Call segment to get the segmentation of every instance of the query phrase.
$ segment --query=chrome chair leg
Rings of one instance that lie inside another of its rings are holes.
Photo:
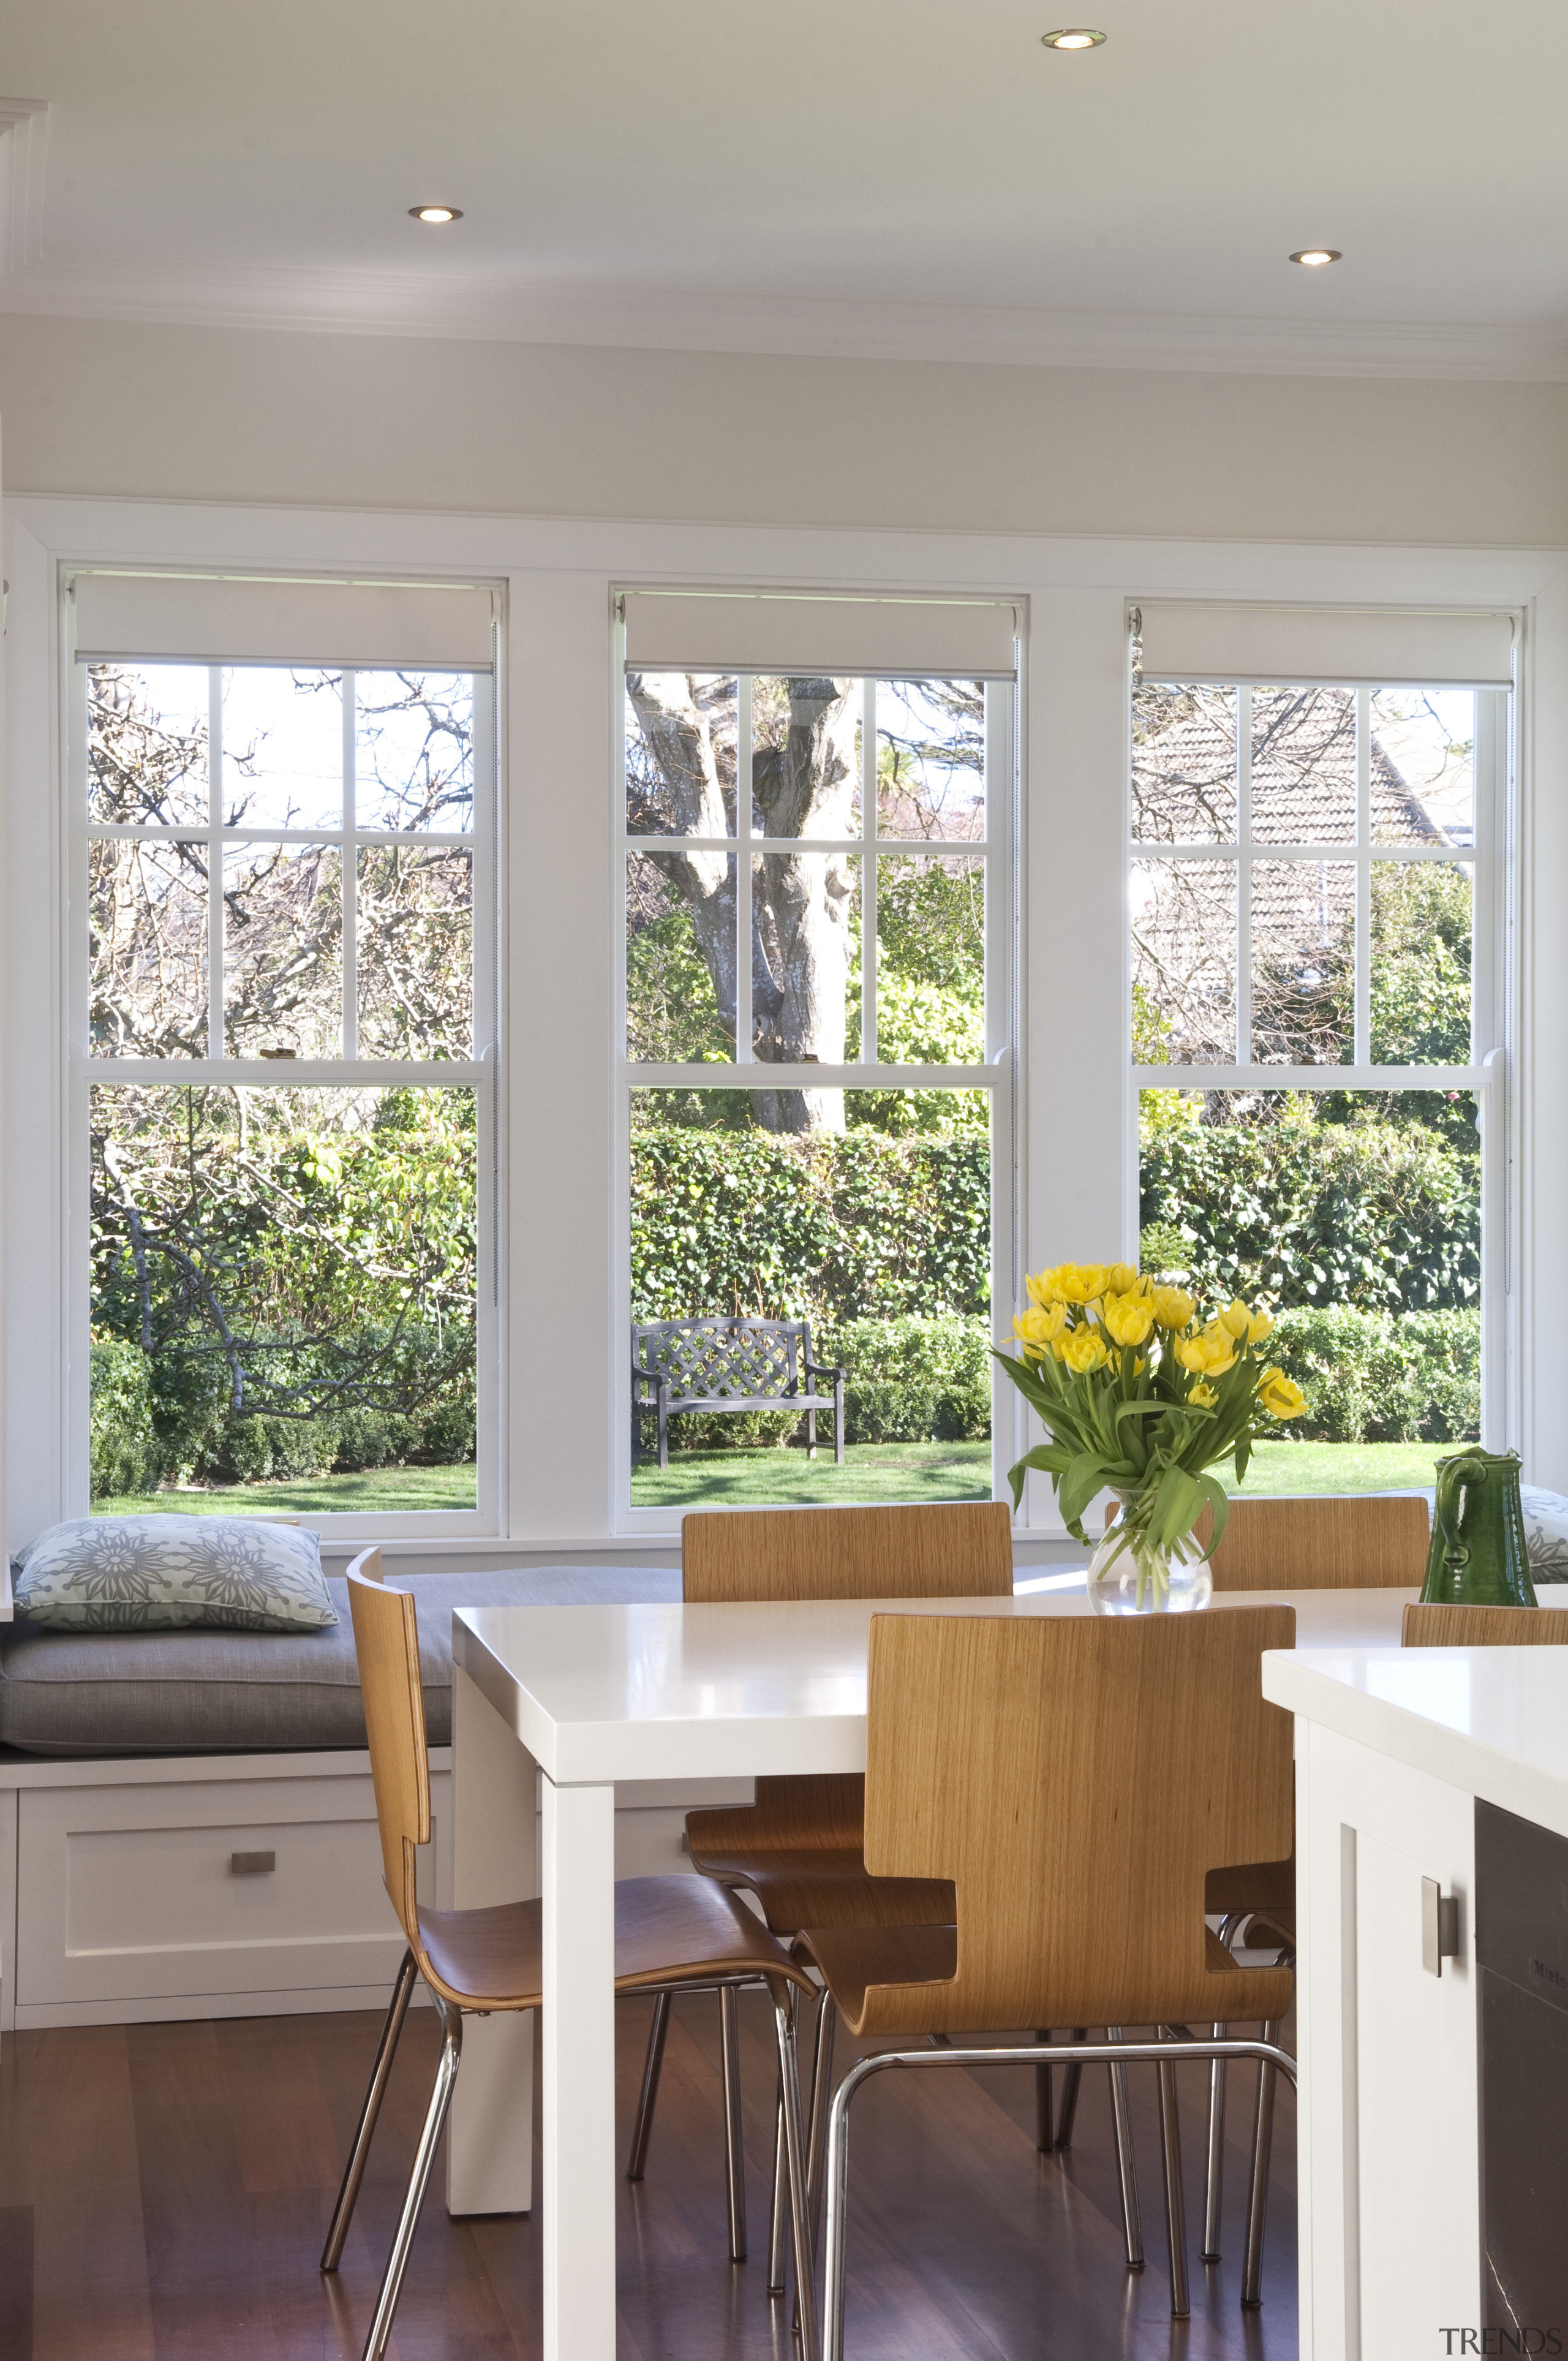
[[[832,2068],[838,2016],[837,2005],[825,1988],[821,1997],[817,2015],[806,2155],[806,2183],[808,2217],[814,2251],[818,2234],[832,2081]]]
[[[1201,2259],[1206,2263],[1219,2262],[1223,2190],[1224,2120],[1226,2092],[1226,2064],[1222,2059],[1211,2059],[1205,2188],[1204,2226]],[[1211,2027],[1214,2039],[1225,2038],[1228,2027],[1217,2021]]]
[[[767,2290],[770,2299],[780,2299],[786,2293],[785,2246],[788,2225],[786,2132],[783,2085],[781,2080],[777,2096],[773,2186],[771,2202]]]
[[[1054,2114],[1052,2069],[1049,2063],[1042,2062],[1035,2069],[1036,2100],[1036,2143],[1037,2151],[1043,2154],[1050,2153],[1054,2144]],[[1048,2045],[1051,2038],[1050,2030],[1036,2029],[1034,2036],[1036,2045]]]
[[[726,2169],[730,2258],[733,2264],[745,2261],[748,2249],[746,2196],[740,2089],[737,1990],[727,1982],[719,1991],[723,2089],[726,2138]]]
[[[836,2092],[829,2115],[827,2169],[827,2209],[823,2361],[842,2361],[843,2346],[850,2106],[866,2080],[890,2070],[992,2067],[1016,2069],[1030,2062],[1030,2051],[1014,2047],[973,2048],[951,2045],[897,2052],[877,2051],[861,2058],[846,2072]],[[1166,2152],[1171,2217],[1180,2232],[1181,2191],[1173,2059],[1183,2053],[1173,2040],[1124,2042],[1120,2028],[1112,2027],[1105,2044],[1073,2044],[1066,2062],[1104,2064],[1123,2072],[1128,2060],[1156,2064],[1160,2076],[1162,2144]],[[1259,2059],[1296,2080],[1296,2063],[1275,2044],[1239,2039],[1220,2045],[1227,2057]],[[1173,2238],[1173,2277],[1178,2261],[1184,2305],[1186,2295],[1184,2236]],[[1212,2058],[1214,2044],[1194,2040],[1186,2055],[1201,2059]]]
[[[1277,2069],[1266,2061],[1260,2061],[1255,2123],[1241,2301],[1248,2309],[1261,2305],[1261,2263],[1271,2156],[1272,2136]],[[1272,2046],[1278,2041],[1278,2021],[1267,2021],[1261,2026],[1261,2039]]]
[[[626,2177],[631,2181],[640,2181],[644,2176],[647,2151],[665,2049],[672,1995],[666,1991],[660,1991],[655,1996],[642,2080]]]
[[[1122,2206],[1127,2269],[1143,2270],[1145,2263],[1135,2157],[1132,2136],[1125,2065],[1113,2063],[1108,2067],[1114,2141]],[[1119,2043],[1124,2038],[1122,2026],[1107,2027],[1107,2043]]]
[[[364,2351],[363,2361],[383,2361],[408,2259],[462,2058],[462,2013],[435,1993],[434,2000],[443,2026],[443,2043],[433,2092],[375,2312]]]
[[[1190,2315],[1185,2239],[1184,2198],[1174,2065],[1162,2058],[1157,2064],[1162,2157],[1164,2174],[1173,2317],[1185,2319]]]
[[[1062,2101],[1055,2144],[1058,2149],[1065,2150],[1070,2147],[1082,2075],[1081,2064],[1075,2061],[1068,2066],[1065,2071]],[[1077,2027],[1072,2030],[1071,2038],[1077,2044],[1087,2039],[1088,2027]]]
[[[819,2361],[813,2243],[806,2188],[798,2080],[795,2009],[775,1990],[774,2005],[795,2283],[796,2307],[802,2361]]]
[[[330,2273],[337,2268],[363,2179],[380,2107],[418,1973],[411,1950],[405,1950],[391,1996],[355,2139],[349,2156],[320,2262],[322,2271]]]

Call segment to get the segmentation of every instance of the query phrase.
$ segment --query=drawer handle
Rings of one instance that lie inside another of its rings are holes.
[[[259,1875],[274,1872],[276,1868],[276,1850],[254,1850],[250,1851],[236,1851],[231,1854],[231,1874],[237,1876]]]
[[[1441,1978],[1442,1960],[1459,1955],[1458,1896],[1442,1894],[1439,1882],[1429,1877],[1421,1880],[1422,1966],[1427,1972]]]

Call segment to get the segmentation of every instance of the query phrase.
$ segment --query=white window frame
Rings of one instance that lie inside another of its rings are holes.
[[[1251,833],[1251,703],[1256,683],[1217,675],[1201,686],[1233,689],[1236,696],[1236,832],[1217,844],[1137,838],[1131,728],[1135,678],[1129,681],[1126,813],[1128,934],[1124,975],[1126,1039],[1132,1027],[1131,877],[1137,862],[1222,862],[1233,868],[1236,881],[1236,1061],[1129,1066],[1127,1133],[1132,1149],[1128,1223],[1135,1240],[1140,1213],[1138,1093],[1145,1089],[1279,1091],[1457,1091],[1474,1094],[1481,1137],[1482,1437],[1494,1449],[1515,1426],[1508,1342],[1508,1300],[1513,1291],[1514,1220],[1508,1075],[1516,995],[1513,835],[1517,770],[1517,695],[1502,688],[1475,688],[1475,830],[1472,847],[1376,841],[1371,829],[1370,702],[1380,687],[1402,688],[1407,683],[1355,684],[1356,821],[1352,841],[1283,843],[1255,840]],[[1355,869],[1354,1059],[1345,1064],[1273,1065],[1250,1059],[1252,966],[1250,865],[1254,862],[1323,861]],[[1466,1065],[1374,1064],[1370,1056],[1371,874],[1377,862],[1432,863],[1470,869],[1472,876],[1472,1055]]]
[[[476,1288],[477,1425],[476,1505],[471,1510],[312,1511],[311,1521],[333,1539],[484,1536],[503,1531],[499,1222],[499,933],[498,920],[498,675],[459,664],[425,668],[469,675],[474,683],[473,830],[370,830],[356,824],[356,667],[326,666],[342,677],[343,814],[338,828],[225,827],[222,803],[222,675],[236,667],[280,672],[323,669],[316,660],[251,664],[241,657],[185,667],[208,672],[209,792],[206,827],[107,825],[89,820],[89,660],[76,657],[72,605],[61,585],[61,647],[67,714],[62,994],[67,1056],[67,1251],[62,1277],[67,1389],[63,1466],[66,1516],[90,1515],[90,1105],[93,1087],[117,1084],[271,1089],[470,1088],[475,1093],[477,1174]],[[97,839],[203,841],[209,849],[208,1056],[184,1059],[95,1057],[90,1029],[88,846]],[[224,1030],[223,891],[225,852],[249,843],[330,845],[338,849],[345,885],[342,993],[342,1057],[279,1061],[227,1056]],[[393,1060],[359,1057],[355,881],[360,847],[397,843],[460,849],[471,855],[474,1038],[468,1060]],[[235,1513],[266,1515],[265,1493],[236,1490]]]
[[[611,1400],[621,1405],[612,1423],[612,1531],[620,1535],[677,1533],[683,1510],[633,1506],[630,1500],[630,1113],[634,1091],[654,1089],[944,1089],[985,1091],[991,1102],[992,1236],[990,1319],[993,1336],[1009,1336],[1016,1279],[1014,1104],[1018,1029],[1016,885],[1019,815],[1019,677],[985,682],[985,835],[982,840],[878,839],[876,795],[862,792],[860,836],[780,840],[752,830],[750,770],[739,763],[735,837],[661,837],[632,833],[627,827],[625,632],[618,593],[612,650],[612,901],[615,1141],[617,1173]],[[860,1057],[842,1065],[789,1064],[756,1060],[751,1021],[751,856],[786,844],[792,851],[846,854],[861,860],[861,1023]],[[635,1062],[627,1056],[626,880],[629,860],[657,849],[720,851],[737,861],[737,1008],[735,1060],[724,1064]],[[878,849],[903,855],[950,853],[984,862],[986,1039],[984,1065],[894,1065],[877,1059],[875,874]],[[1009,1497],[1006,1472],[1016,1458],[1010,1410],[992,1370],[992,1497]],[[877,677],[854,675],[861,695],[862,745],[875,745]],[[751,740],[754,673],[736,676],[738,743]]]

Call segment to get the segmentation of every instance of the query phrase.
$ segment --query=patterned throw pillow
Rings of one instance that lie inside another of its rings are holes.
[[[323,1629],[337,1620],[321,1570],[318,1534],[247,1518],[152,1514],[70,1521],[50,1528],[23,1553],[14,1587],[16,1613],[55,1629],[119,1631],[200,1626],[275,1632]]]
[[[1568,1499],[1546,1489],[1521,1485],[1520,1493],[1531,1579],[1536,1584],[1568,1583]]]

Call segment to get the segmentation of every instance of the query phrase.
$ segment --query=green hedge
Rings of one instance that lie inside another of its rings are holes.
[[[1464,1440],[1478,1433],[1480,1411],[1480,1317],[1478,1310],[1462,1309],[1391,1315],[1344,1305],[1284,1311],[1277,1316],[1270,1349],[1308,1394],[1309,1414],[1280,1431],[1295,1439],[1335,1442]]]
[[[1174,1230],[1184,1244],[1181,1260],[1202,1296],[1263,1293],[1278,1306],[1345,1305],[1385,1311],[1441,1310],[1475,1304],[1479,1291],[1479,1193],[1475,1159],[1427,1128],[1381,1122],[1341,1124],[1286,1121],[1253,1126],[1201,1124],[1145,1136],[1141,1158],[1141,1227],[1158,1233],[1162,1260]]]
[[[869,1317],[986,1312],[990,1297],[990,1149],[986,1138],[884,1135],[868,1130],[796,1137],[753,1130],[721,1131],[658,1125],[633,1132],[631,1146],[631,1301],[634,1320],[648,1321],[703,1314],[846,1322]]]
[[[194,1477],[221,1484],[350,1472],[395,1464],[446,1465],[472,1461],[477,1451],[473,1376],[445,1378],[420,1415],[405,1415],[362,1408],[298,1419],[232,1411],[226,1365],[217,1359],[146,1351],[121,1337],[99,1334],[91,1346],[91,1475],[93,1498],[153,1490],[163,1481]],[[423,1363],[438,1367],[453,1357],[454,1330],[442,1342],[424,1331],[407,1331],[398,1358],[403,1375]],[[280,1346],[280,1374],[300,1373],[301,1355]],[[251,1358],[265,1361],[270,1348],[261,1345]]]

